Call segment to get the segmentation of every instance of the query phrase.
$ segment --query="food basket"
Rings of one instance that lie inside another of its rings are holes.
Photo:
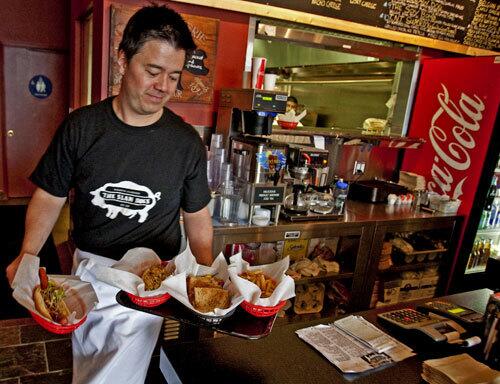
[[[297,127],[298,123],[299,122],[293,121],[286,121],[278,120],[277,122],[280,127],[284,129],[294,129]]]
[[[66,324],[62,324],[55,322],[44,316],[38,310],[33,297],[34,288],[40,284],[39,268],[40,266],[40,258],[29,254],[25,254],[20,264],[12,285],[13,291],[12,295],[19,304],[26,308],[35,321],[38,324],[48,331],[57,334],[65,334],[70,333],[83,324],[87,320],[87,315],[95,306],[98,302],[98,298],[92,286],[89,282],[82,281],[79,276],[65,275],[57,275],[51,274],[46,276],[51,280],[55,282],[64,289],[64,301],[69,311]]]
[[[275,306],[263,306],[255,305],[245,300],[241,303],[241,307],[247,312],[254,316],[259,317],[267,317],[275,315],[285,304],[286,300],[281,301]]]
[[[131,301],[138,306],[147,307],[149,308],[158,306],[166,302],[171,296],[169,293],[165,293],[160,295],[149,297],[143,297],[131,294],[131,293],[126,292]]]
[[[30,311],[32,318],[41,326],[48,331],[57,334],[67,334],[72,332],[85,322],[87,315],[81,319],[77,323],[65,325],[58,324],[51,321],[41,316],[34,312]]]
[[[210,315],[205,315],[195,310],[188,307],[197,317],[207,323],[212,324],[219,324],[226,318],[232,316],[235,311],[237,307],[235,307],[231,310],[223,315],[218,316]]]

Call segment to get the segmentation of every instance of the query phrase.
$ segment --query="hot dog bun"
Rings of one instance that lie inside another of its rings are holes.
[[[67,324],[70,313],[69,309],[61,296],[57,297],[57,291],[64,290],[61,286],[50,279],[48,288],[43,291],[39,285],[36,286],[33,292],[33,298],[35,307],[40,314],[49,320],[65,325]]]
[[[40,314],[46,318],[52,321],[53,321],[52,317],[44,301],[40,286],[37,285],[34,290],[33,294],[33,298],[35,306],[35,307]]]

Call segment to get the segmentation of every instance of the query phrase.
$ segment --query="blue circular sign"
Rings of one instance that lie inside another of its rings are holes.
[[[42,99],[46,98],[51,95],[52,89],[52,84],[50,80],[46,76],[42,75],[36,75],[29,81],[29,90],[32,95],[37,98]]]

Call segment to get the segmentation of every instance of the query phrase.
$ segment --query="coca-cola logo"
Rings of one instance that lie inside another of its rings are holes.
[[[470,152],[477,146],[474,137],[480,129],[479,123],[482,119],[485,106],[482,100],[476,95],[470,96],[462,92],[457,105],[450,97],[448,90],[442,83],[442,92],[438,93],[437,98],[440,106],[433,116],[431,122],[431,126],[429,130],[429,138],[435,153],[431,170],[432,181],[428,182],[427,186],[429,190],[444,194],[451,195],[453,199],[457,199],[463,194],[462,187],[467,178],[467,172],[471,164]],[[458,176],[456,184],[454,175]],[[456,170],[453,175],[450,169]]]

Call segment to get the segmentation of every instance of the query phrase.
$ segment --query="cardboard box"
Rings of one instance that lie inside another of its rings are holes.
[[[305,239],[294,239],[292,240],[285,240],[283,248],[283,257],[290,256],[290,263],[304,258],[307,256],[308,244],[309,240]]]
[[[388,281],[384,282],[383,287],[383,303],[386,304],[393,304],[398,302],[399,300],[400,288],[400,280],[394,280],[392,281]]]
[[[402,279],[400,281],[399,302],[410,301],[416,299],[419,295],[418,291],[420,288],[420,279]]]
[[[429,277],[422,277],[420,281],[420,287],[418,291],[418,298],[430,298],[434,297],[439,279],[439,276],[433,276]]]

